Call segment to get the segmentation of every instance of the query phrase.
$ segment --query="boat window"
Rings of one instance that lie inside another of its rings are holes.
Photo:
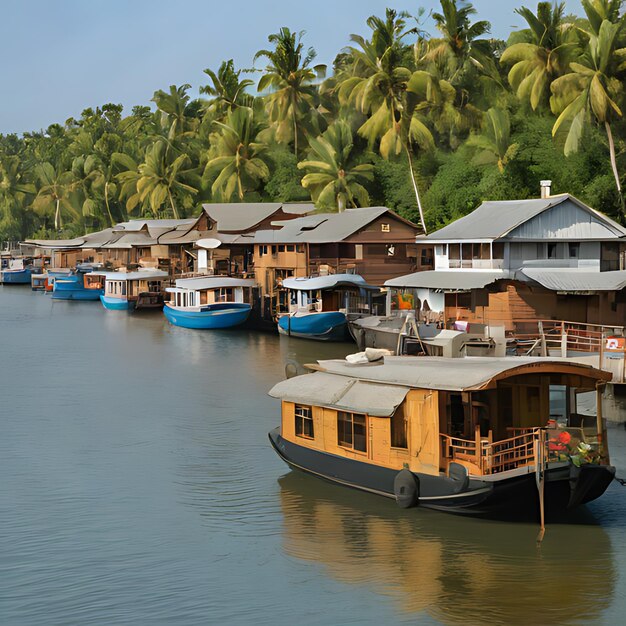
[[[312,412],[312,406],[295,405],[295,432],[296,436],[313,439],[314,437],[314,428]]]
[[[362,414],[338,411],[338,445],[358,451],[367,452],[366,441],[366,416]]]
[[[401,448],[406,449],[408,448],[407,435],[407,424],[403,405],[400,405],[396,410],[390,420],[391,440],[391,446],[395,448]]]

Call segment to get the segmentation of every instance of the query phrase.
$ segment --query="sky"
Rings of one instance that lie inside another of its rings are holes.
[[[305,31],[304,44],[315,48],[318,54],[316,62],[331,64],[337,52],[348,44],[350,33],[369,34],[365,21],[370,14],[383,15],[387,6],[416,14],[420,5],[428,12],[439,7],[438,0],[317,0],[313,2],[293,0],[1,0],[2,16],[0,23],[0,133],[20,133],[44,129],[52,123],[62,123],[70,117],[79,117],[82,110],[109,102],[124,104],[127,114],[135,104],[148,105],[155,90],[189,82],[197,93],[198,86],[210,82],[202,70],[208,67],[216,70],[222,61],[233,57],[236,67],[250,68],[256,51],[268,47],[267,36],[283,26]],[[478,18],[492,22],[492,35],[505,39],[512,29],[522,27],[524,21],[513,10],[523,4],[535,9],[536,2],[527,0],[474,0]],[[582,13],[578,0],[566,0],[568,11]],[[431,21],[426,21],[427,30],[433,30]],[[265,65],[261,58],[256,67]]]

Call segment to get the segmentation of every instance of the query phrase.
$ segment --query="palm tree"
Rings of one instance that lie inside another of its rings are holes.
[[[188,84],[184,84],[179,87],[175,85],[171,85],[168,92],[161,90],[156,91],[153,96],[152,100],[156,105],[168,127],[168,137],[171,142],[179,135],[183,133],[187,130],[188,122],[187,112],[190,104],[190,96],[186,93],[192,86]]]
[[[174,196],[178,193],[195,195],[198,190],[184,181],[191,172],[189,167],[191,163],[188,154],[177,154],[169,142],[159,137],[146,152],[145,161],[138,168],[138,176],[136,186],[139,201],[149,208],[153,215],[157,216],[162,208],[169,203],[174,219],[180,219]]]
[[[64,171],[48,162],[38,164],[35,168],[35,173],[40,183],[40,187],[32,205],[36,212],[43,214],[54,213],[54,230],[58,232],[63,229],[62,208],[74,218],[78,218],[79,214],[71,200],[71,195],[76,185],[75,178],[71,171]]]
[[[412,147],[413,143],[429,148],[433,145],[432,135],[424,123],[414,114],[416,106],[415,96],[411,105],[407,100],[407,87],[413,76],[412,70],[402,64],[407,60],[407,50],[401,40],[410,32],[406,27],[407,13],[386,9],[385,20],[372,15],[366,22],[372,30],[371,41],[357,35],[351,35],[351,40],[359,45],[348,49],[353,58],[352,76],[347,78],[338,86],[339,101],[344,105],[351,104],[369,117],[358,129],[358,134],[367,140],[371,148],[380,139],[379,152],[386,159],[406,153],[411,178],[424,230],[426,229],[420,196],[412,164]]]
[[[496,164],[500,172],[504,172],[507,163],[514,157],[518,147],[517,143],[511,143],[509,115],[507,109],[491,108],[486,112],[483,122],[483,134],[471,136],[467,143],[479,150],[473,161],[478,164]]]
[[[578,150],[585,126],[590,117],[604,126],[608,142],[611,167],[625,217],[626,211],[616,160],[615,146],[611,127],[611,123],[622,119],[623,115],[619,104],[624,94],[624,59],[626,55],[626,48],[620,46],[626,18],[622,18],[619,22],[614,23],[606,19],[602,20],[597,33],[591,31],[586,33],[589,39],[586,49],[577,61],[570,64],[571,72],[553,81],[551,104],[554,113],[559,114],[552,131],[553,136],[564,136],[564,153],[568,155]]]
[[[353,138],[351,129],[345,121],[339,120],[330,126],[321,137],[309,140],[311,150],[308,159],[299,163],[298,168],[307,171],[302,180],[303,187],[310,189],[314,201],[319,208],[335,209],[342,212],[346,207],[369,206],[369,195],[362,183],[373,180],[373,164],[358,163],[353,152]]]
[[[525,19],[528,25],[527,41],[515,43],[508,47],[501,56],[501,64],[513,64],[508,75],[509,82],[519,98],[523,100],[529,100],[533,110],[542,105],[547,105],[552,81],[566,72],[576,43],[573,39],[573,25],[564,21],[565,3],[555,4],[548,2],[538,2],[536,16],[530,9],[523,7],[514,11]]]
[[[6,155],[0,158],[0,228],[4,233],[9,232],[14,236],[21,236],[26,211],[27,198],[36,193],[35,186],[29,181],[28,174],[19,156],[15,155]]]
[[[235,71],[233,59],[222,62],[216,74],[210,69],[205,69],[204,73],[208,75],[213,85],[200,86],[200,92],[214,97],[208,103],[208,108],[216,110],[219,119],[239,106],[252,106],[252,96],[246,93],[246,89],[255,83],[253,80],[247,79],[240,80],[240,75],[242,70]]]
[[[315,107],[316,90],[313,82],[325,75],[326,65],[311,65],[317,53],[310,47],[305,54],[302,39],[304,32],[291,32],[289,28],[283,27],[279,32],[269,36],[268,41],[276,46],[271,50],[259,50],[253,60],[264,57],[269,61],[264,74],[258,83],[258,91],[272,90],[267,97],[268,105],[267,110],[270,121],[275,127],[277,141],[285,143],[294,142],[294,155],[298,155],[299,128],[302,118]]]
[[[139,170],[139,165],[130,155],[119,152],[113,154],[111,158],[111,168],[116,172],[115,177],[119,184],[119,197],[126,200],[126,209],[129,214],[133,214],[137,206],[142,205],[142,214],[146,208],[147,203],[142,203],[140,195],[137,190],[137,184],[141,176]]]
[[[432,17],[442,36],[440,39],[434,39],[429,42],[429,50],[424,60],[435,62],[440,69],[441,77],[456,85],[461,83],[464,76],[472,66],[482,66],[485,58],[489,56],[490,49],[488,41],[481,37],[490,32],[491,26],[488,21],[478,21],[472,24],[469,18],[477,12],[470,2],[466,3],[462,0],[440,0],[442,12],[432,12]]]
[[[205,182],[212,182],[211,191],[214,198],[224,202],[230,202],[234,196],[240,201],[245,200],[246,194],[257,189],[261,182],[268,179],[270,174],[266,154],[267,146],[258,140],[258,134],[264,127],[257,120],[257,115],[253,109],[246,107],[238,107],[230,113],[225,122],[214,122],[216,131],[212,136],[211,147],[203,176]]]

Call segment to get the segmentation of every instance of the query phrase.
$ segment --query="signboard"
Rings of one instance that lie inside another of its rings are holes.
[[[605,351],[622,352],[626,349],[626,337],[608,336],[605,341]]]

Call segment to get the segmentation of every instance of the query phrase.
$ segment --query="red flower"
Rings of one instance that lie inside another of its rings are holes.
[[[571,441],[571,437],[570,433],[566,431],[562,431],[558,436],[558,440],[560,443],[567,444]]]

